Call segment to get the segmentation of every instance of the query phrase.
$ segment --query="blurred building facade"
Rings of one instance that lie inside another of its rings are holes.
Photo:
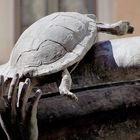
[[[134,35],[138,35],[140,34],[140,30],[139,23],[140,12],[139,8],[140,2],[139,0],[112,0],[59,0],[7,0],[0,0],[0,16],[1,20],[0,25],[0,47],[0,62],[1,64],[7,61],[9,58],[10,53],[16,41],[22,32],[29,26],[34,22],[40,18],[54,12],[61,11],[74,11],[79,12],[84,14],[89,13],[93,13],[97,15],[99,21],[110,22],[114,22],[123,19],[129,20],[135,27],[135,31]],[[112,38],[112,36],[102,35],[100,35],[99,39],[101,40],[108,39]]]

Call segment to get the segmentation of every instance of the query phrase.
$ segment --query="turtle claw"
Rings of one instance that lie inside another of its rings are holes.
[[[78,97],[74,94],[72,95],[72,99],[74,99],[76,101],[78,101]]]
[[[73,100],[78,101],[78,97],[76,95],[71,92],[67,93],[69,94],[65,94],[67,97]]]
[[[69,95],[66,95],[71,99],[77,101],[78,101],[78,97],[74,94],[73,93]]]

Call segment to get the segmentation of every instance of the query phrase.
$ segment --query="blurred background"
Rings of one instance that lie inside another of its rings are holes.
[[[131,23],[135,28],[135,32],[133,36],[139,35],[140,33],[140,28],[139,24],[140,12],[139,8],[140,4],[140,0],[0,0],[0,54],[0,64],[7,62],[9,58],[11,51],[14,46],[15,43],[23,31],[34,22],[40,18],[54,12],[61,11],[74,11],[86,14],[87,13],[93,13],[97,16],[97,20],[109,23],[115,22],[119,20],[127,20],[131,22]],[[99,40],[102,40],[115,38],[115,36],[106,35],[102,34],[99,34]]]

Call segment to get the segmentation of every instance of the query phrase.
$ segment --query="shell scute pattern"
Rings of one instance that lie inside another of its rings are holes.
[[[96,24],[94,20],[84,15],[78,13],[70,12],[63,13],[59,12],[61,13],[55,13],[43,18],[36,22],[27,29],[21,36],[17,42],[10,58],[9,65],[10,63],[11,68],[17,68],[16,72],[20,73],[22,76],[23,72],[25,74],[29,72],[27,71],[35,71],[32,73],[34,77],[35,76],[49,74],[59,71],[71,65],[72,65],[83,58],[83,57],[90,48],[95,41],[96,33]]]
[[[33,51],[27,52],[22,55],[20,61],[19,59],[18,67],[20,68],[22,64],[25,67],[37,67],[43,64],[49,64],[54,62],[58,60],[62,57],[67,53],[66,51],[61,45],[51,41],[47,41],[43,42],[38,50],[39,51]],[[28,54],[28,58],[27,56]]]

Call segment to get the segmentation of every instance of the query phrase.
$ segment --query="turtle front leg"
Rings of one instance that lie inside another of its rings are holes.
[[[77,96],[71,92],[70,92],[72,81],[71,76],[68,70],[66,68],[62,73],[62,78],[61,83],[59,87],[59,91],[61,95],[65,95],[70,98],[73,99],[78,100]]]
[[[98,32],[104,32],[114,35],[120,35],[118,36],[122,35],[129,34],[133,33],[134,29],[134,27],[132,27],[128,21],[121,21],[117,22],[113,24],[99,23],[97,23],[97,28]]]

